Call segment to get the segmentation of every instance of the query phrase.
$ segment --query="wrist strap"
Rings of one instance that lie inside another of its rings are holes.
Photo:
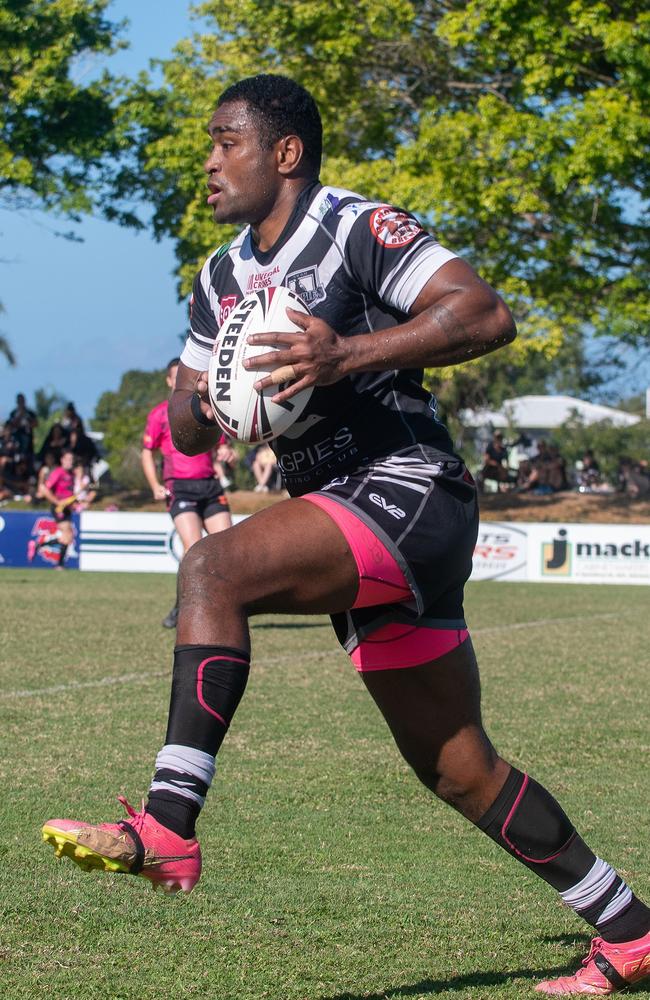
[[[215,423],[206,416],[203,412],[200,405],[200,398],[196,393],[191,396],[191,412],[196,422],[205,427],[215,427]]]

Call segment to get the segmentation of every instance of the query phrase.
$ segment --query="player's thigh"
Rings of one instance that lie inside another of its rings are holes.
[[[334,613],[352,607],[360,584],[356,561],[344,536],[329,515],[308,501],[290,498],[266,508],[235,524],[229,531],[206,536],[183,560],[183,590],[193,602],[200,601],[216,610],[222,601],[235,602],[250,614],[267,613]]]
[[[174,525],[183,545],[185,553],[197,542],[202,538],[203,530],[203,522],[200,516],[194,512],[188,511],[183,513],[177,514],[174,518]]]
[[[468,637],[461,645],[433,661],[409,668],[368,671],[361,674],[363,681],[382,713],[401,751],[416,769],[427,764],[448,768],[456,757],[459,763],[467,756],[489,754],[489,743],[483,731],[479,672],[471,641]],[[441,762],[440,757],[444,752],[451,759]]]
[[[232,520],[229,511],[221,511],[206,517],[205,516],[203,523],[208,534],[212,534],[223,531],[232,526]]]

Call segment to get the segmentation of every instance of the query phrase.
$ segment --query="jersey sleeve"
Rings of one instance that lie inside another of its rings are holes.
[[[216,296],[210,284],[210,261],[209,259],[195,278],[189,307],[190,317],[190,328],[187,340],[181,355],[181,360],[184,365],[198,371],[207,370],[209,360],[218,330],[218,326],[211,298],[217,301]]]
[[[156,407],[148,414],[142,441],[143,447],[150,450],[154,450],[160,448],[162,441],[162,433],[163,429],[162,422],[159,415],[159,407]]]
[[[413,215],[389,205],[363,205],[363,210],[356,215],[350,229],[345,251],[348,267],[362,288],[390,307],[404,314],[408,314],[417,297],[430,278],[446,263],[458,256],[439,244],[435,238],[425,230]]]

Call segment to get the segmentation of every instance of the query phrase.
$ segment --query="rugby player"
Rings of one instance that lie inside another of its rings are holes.
[[[205,452],[220,438],[206,395],[207,361],[225,311],[252,290],[271,284],[299,288],[313,314],[289,313],[302,332],[251,335],[249,341],[281,350],[259,355],[249,367],[276,371],[258,380],[258,388],[290,382],[273,398],[283,402],[307,386],[316,387],[302,419],[273,444],[290,498],[252,516],[230,530],[195,543],[181,564],[179,621],[168,728],[144,809],[115,824],[92,825],[72,820],[52,820],[44,826],[44,838],[82,864],[140,874],[158,884],[190,891],[199,878],[202,861],[194,825],[215,772],[215,758],[246,686],[250,659],[249,616],[264,613],[330,613],[336,634],[384,716],[402,754],[426,786],[557,891],[565,903],[597,930],[589,955],[576,975],[539,983],[541,993],[607,995],[650,974],[650,912],[609,864],[594,854],[550,792],[499,756],[482,726],[478,669],[463,614],[463,585],[469,575],[477,528],[476,489],[422,385],[422,369],[466,361],[510,343],[516,334],[513,319],[499,296],[465,262],[436,242],[410,213],[319,182],[322,124],[312,96],[285,77],[261,75],[238,82],[222,94],[207,128],[213,145],[205,166],[215,223],[247,223],[240,236],[208,258],[194,283],[191,329],[170,403],[170,421],[176,446],[189,455]]]
[[[69,548],[73,543],[75,535],[72,519],[77,497],[74,488],[74,466],[75,456],[71,449],[67,448],[62,451],[59,465],[55,466],[42,484],[41,494],[51,505],[52,516],[56,522],[55,530],[37,539],[29,539],[27,551],[28,561],[32,562],[39,550],[46,547],[57,548],[59,553],[56,568],[63,569],[66,556]]]
[[[202,537],[204,527],[209,534],[220,531],[232,526],[228,502],[214,468],[214,452],[190,456],[185,455],[173,445],[168,416],[168,400],[166,399],[150,411],[147,417],[141,454],[142,468],[155,500],[165,500],[185,552]],[[234,453],[226,437],[222,434],[216,452],[216,461],[233,461]],[[170,390],[174,391],[180,359],[175,357],[167,364],[166,381]],[[178,616],[178,600],[162,621],[163,628],[176,628]],[[159,479],[154,453],[158,449],[163,454],[162,484]]]

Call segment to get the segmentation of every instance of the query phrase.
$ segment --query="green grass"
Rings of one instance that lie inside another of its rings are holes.
[[[575,968],[590,935],[554,893],[419,786],[399,757],[382,720],[324,619],[258,619],[253,628],[253,666],[249,688],[220,756],[218,775],[200,824],[205,873],[192,896],[168,898],[140,879],[85,873],[41,843],[39,827],[50,816],[112,821],[122,812],[114,797],[124,792],[135,805],[146,791],[165,727],[173,636],[159,627],[174,592],[170,577],[3,570],[0,576],[2,651],[0,669],[0,995],[11,1000],[169,1000],[199,997],[209,1000],[396,1000],[400,998],[530,998],[537,978]],[[648,590],[640,587],[590,587],[498,583],[470,585],[466,610],[482,666],[486,724],[500,751],[552,788],[596,852],[616,864],[640,894],[650,894],[647,848],[648,757],[647,698]]]

